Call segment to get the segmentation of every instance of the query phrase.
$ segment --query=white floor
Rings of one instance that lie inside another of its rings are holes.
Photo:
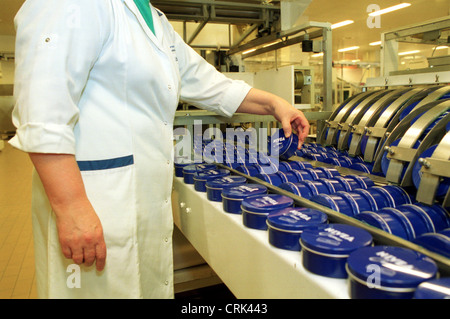
[[[35,286],[34,254],[32,235],[30,208],[31,194],[31,179],[32,165],[29,159],[28,155],[13,148],[5,142],[4,148],[0,150],[0,299],[32,299],[37,298]]]

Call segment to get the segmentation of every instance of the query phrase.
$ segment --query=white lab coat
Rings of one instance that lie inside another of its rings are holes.
[[[132,0],[27,0],[19,11],[15,19],[17,31],[15,92],[17,101],[12,120],[17,128],[17,134],[9,143],[25,152],[60,153],[75,154],[81,170],[88,196],[101,220],[107,247],[107,259],[104,271],[98,272],[92,267],[82,266],[79,277],[72,260],[65,259],[61,252],[53,214],[42,186],[36,173],[33,182],[33,227],[35,243],[36,273],[39,296],[43,298],[173,298],[173,290],[171,193],[173,168],[173,121],[179,99],[226,116],[232,116],[251,88],[241,81],[233,81],[220,74],[182,41],[161,12],[152,8],[157,37],[151,32]]]

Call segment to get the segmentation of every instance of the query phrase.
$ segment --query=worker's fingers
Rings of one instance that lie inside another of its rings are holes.
[[[84,256],[83,249],[81,248],[72,248],[72,259],[74,262],[75,263],[79,265],[83,263],[84,261]]]
[[[289,119],[283,119],[281,122],[285,137],[288,138],[291,136],[292,132],[292,128],[291,123]]]
[[[96,247],[95,252],[96,250],[96,268],[98,271],[102,271],[104,269],[106,262],[106,258],[107,254],[106,250],[106,246],[104,242],[103,240],[103,242],[98,244]]]
[[[67,245],[63,245],[61,246],[62,252],[65,258],[70,259],[72,258],[72,252],[69,246]]]
[[[84,249],[84,264],[89,267],[90,266],[93,264],[96,258],[96,251],[95,247],[91,246]]]

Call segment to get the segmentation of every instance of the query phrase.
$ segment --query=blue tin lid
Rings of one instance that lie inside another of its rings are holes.
[[[267,187],[259,184],[243,184],[245,185],[236,186],[228,188],[225,188],[222,193],[222,196],[227,198],[234,199],[241,199],[245,198],[249,196],[258,195],[267,193]]]
[[[279,131],[274,134],[271,138],[270,143],[270,151],[272,156],[272,151],[278,151],[278,155],[281,157],[288,158],[294,154],[297,149],[298,145],[298,137],[296,134],[292,133],[289,138],[285,138],[285,134],[283,129],[279,129]]]
[[[326,223],[328,219],[326,214],[320,211],[314,209],[303,207],[297,207],[293,208],[286,208],[276,212],[270,213],[267,218],[267,225],[284,230],[299,231]]]
[[[333,255],[337,257],[344,257],[359,248],[372,245],[373,239],[371,234],[365,230],[354,226],[343,224],[328,224],[319,226],[317,229],[307,229],[303,231],[300,240],[302,247],[320,253]]]
[[[312,196],[310,200],[321,205],[329,208],[335,211],[343,213],[349,216],[354,216],[354,210],[353,206],[356,205],[353,200],[349,201],[348,202],[348,198],[344,198],[339,194],[336,193],[332,194],[320,194]]]
[[[415,233],[414,228],[410,221],[404,213],[399,210],[395,208],[387,207],[384,208],[378,211],[378,213],[385,213],[397,219],[403,227],[403,228],[406,233],[406,238],[404,239],[412,240],[416,237]]]
[[[204,170],[214,169],[218,166],[215,164],[193,164],[183,167],[183,172],[186,173],[193,173],[191,174]]]
[[[210,180],[206,182],[206,187],[213,188],[221,189],[221,188],[237,186],[246,183],[247,179],[245,177],[241,176],[223,176],[225,177],[221,177]]]
[[[417,288],[414,295],[414,299],[450,299],[450,276],[445,278],[440,278],[427,281],[421,283]]]
[[[372,247],[367,247],[359,249],[350,254],[347,261],[349,275],[353,276],[367,283],[368,277],[374,278],[374,269],[379,269],[376,272],[377,278],[381,287],[398,288],[416,288],[421,282],[432,279],[437,275],[438,268],[434,261],[430,258],[420,253],[410,249],[391,246],[376,246]]]
[[[369,211],[365,211],[355,216],[356,219],[366,223],[369,225],[373,226],[382,230],[392,235],[392,231],[389,225],[381,216],[374,212]]]
[[[450,237],[444,234],[440,233],[427,233],[419,236],[413,240],[413,242],[429,250],[440,254],[450,259]]]
[[[430,217],[423,209],[416,205],[412,204],[405,204],[398,207],[400,210],[409,212],[416,215],[417,217],[421,219],[427,230],[427,232],[436,232],[433,221]]]
[[[388,192],[391,196],[393,200],[395,207],[396,207],[403,204],[411,204],[412,202],[410,196],[402,187],[395,185],[387,185],[381,187]]]
[[[225,176],[230,175],[230,171],[226,169],[208,169],[210,170],[205,170],[199,171],[194,174],[194,180],[203,181],[205,181]]]
[[[432,220],[434,225],[435,230],[439,232],[440,231],[446,228],[450,227],[450,219],[449,214],[445,208],[438,204],[434,204],[430,206],[422,203],[415,203],[415,205],[419,207],[425,211]]]
[[[283,195],[273,194],[265,194],[263,195],[257,195],[245,198],[242,202],[241,207],[245,210],[250,212],[259,213],[268,213],[274,210],[279,210],[288,207],[293,206],[293,199],[289,197]]]

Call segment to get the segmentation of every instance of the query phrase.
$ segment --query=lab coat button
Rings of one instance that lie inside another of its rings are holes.
[[[169,281],[167,279],[164,283],[166,284],[164,285],[168,285],[169,283]]]
[[[168,85],[168,89],[171,90],[172,88],[172,86],[170,85]]]
[[[168,238],[167,237],[163,240],[167,243],[168,242]]]

